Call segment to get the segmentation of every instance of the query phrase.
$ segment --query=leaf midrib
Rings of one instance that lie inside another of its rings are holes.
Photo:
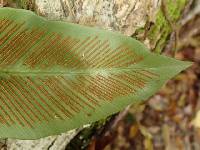
[[[110,68],[96,69],[92,68],[86,69],[77,69],[75,70],[69,69],[66,71],[51,71],[53,70],[47,71],[42,71],[38,70],[34,71],[27,71],[11,70],[12,69],[5,70],[1,70],[0,68],[0,75],[38,75],[42,76],[51,75],[71,75],[76,74],[80,75],[103,74],[118,73],[126,71],[134,71],[146,69],[149,70],[154,70],[160,68],[168,68],[169,66],[167,65],[165,66],[157,66],[153,67],[137,66],[136,68],[136,66],[120,68]],[[183,65],[174,65],[173,68],[179,68],[183,66]],[[189,62],[187,62],[187,66],[185,62],[186,67],[184,68],[186,68],[192,64]]]

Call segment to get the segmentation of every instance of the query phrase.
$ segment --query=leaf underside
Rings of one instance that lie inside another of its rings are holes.
[[[98,120],[106,117],[121,110],[130,104],[139,103],[151,96],[170,78],[191,64],[187,62],[183,62],[170,58],[151,53],[139,42],[133,39],[120,34],[68,23],[48,21],[28,11],[8,8],[1,8],[0,11],[0,137],[9,137],[23,139],[35,139],[64,132]]]

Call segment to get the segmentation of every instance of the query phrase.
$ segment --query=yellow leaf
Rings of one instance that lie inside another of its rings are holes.
[[[192,122],[192,125],[197,128],[200,128],[200,110],[199,110],[196,115]]]

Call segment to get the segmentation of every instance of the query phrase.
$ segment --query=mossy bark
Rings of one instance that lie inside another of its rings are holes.
[[[60,20],[82,24],[89,26],[94,26],[108,30],[122,33],[122,34],[136,38],[144,43],[148,47],[152,50],[160,53],[166,45],[172,32],[175,32],[177,25],[179,19],[182,15],[183,10],[187,4],[188,0],[117,0],[14,0],[15,5],[13,5],[13,1],[9,0],[7,5],[33,10],[38,14],[52,20]],[[107,123],[111,119],[106,119],[90,126],[84,129],[75,130],[58,136],[49,137],[42,139],[34,141],[27,141],[8,139],[6,142],[8,150],[17,149],[22,150],[35,149],[37,150],[42,149],[46,150],[47,149],[55,150],[75,148],[76,145],[79,150],[81,145],[83,149],[87,146],[94,133],[102,130]]]

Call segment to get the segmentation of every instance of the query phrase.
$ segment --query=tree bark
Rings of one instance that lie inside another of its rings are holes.
[[[148,47],[153,51],[161,52],[166,45],[168,40],[172,32],[176,33],[176,29],[175,27],[178,21],[182,14],[181,13],[187,4],[187,0],[176,0],[176,2],[173,0],[107,0],[34,0],[19,0],[20,6],[24,8],[34,10],[38,14],[47,18],[51,20],[61,20],[85,25],[89,26],[93,26],[104,29],[122,33],[122,34],[136,38],[144,43]],[[70,142],[73,137],[79,133],[82,128],[70,131],[57,136],[53,136],[37,140],[31,141],[9,139],[1,142],[6,142],[7,148],[9,150],[27,150],[31,149],[40,150],[48,150],[46,149],[55,150],[64,150]],[[86,131],[89,131],[95,127],[92,124],[90,128],[89,126]],[[104,127],[105,123],[99,125]],[[90,138],[93,136],[91,134]],[[82,135],[85,139],[84,135]]]

